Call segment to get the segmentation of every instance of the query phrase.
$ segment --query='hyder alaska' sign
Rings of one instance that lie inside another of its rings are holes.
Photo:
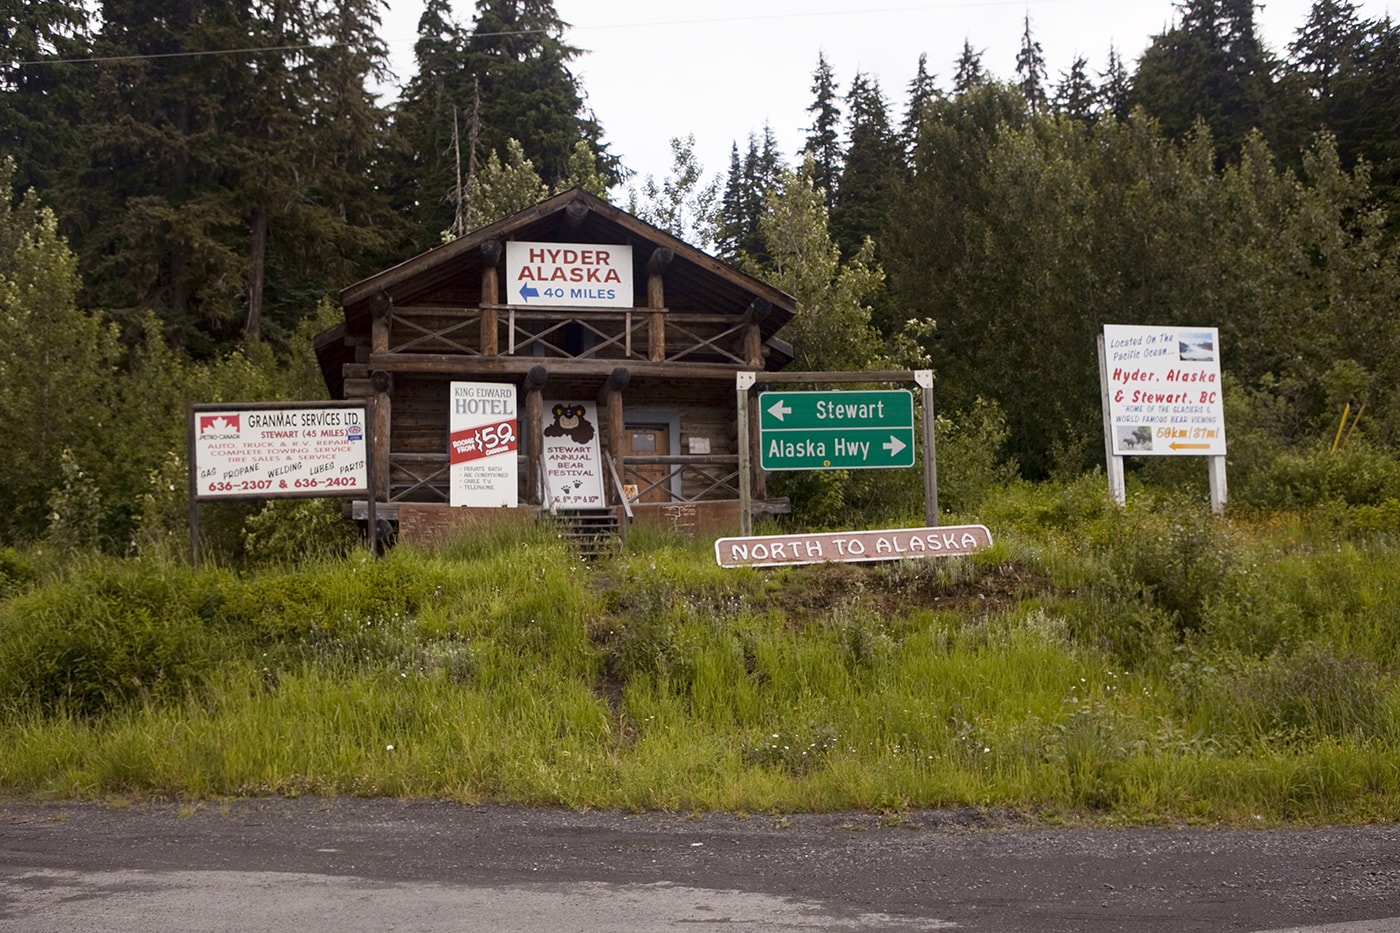
[[[507,304],[526,307],[630,308],[634,306],[632,250],[630,246],[611,244],[578,244],[511,241],[506,244],[506,265],[505,300]]]

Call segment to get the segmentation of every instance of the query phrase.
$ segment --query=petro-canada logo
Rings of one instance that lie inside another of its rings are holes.
[[[198,423],[198,432],[201,439],[206,440],[237,439],[240,434],[240,414],[214,414],[212,415],[200,415]]]

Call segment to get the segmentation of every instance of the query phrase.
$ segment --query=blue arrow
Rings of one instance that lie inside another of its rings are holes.
[[[530,298],[539,296],[539,292],[527,283],[521,285],[520,294],[523,300],[527,302]]]

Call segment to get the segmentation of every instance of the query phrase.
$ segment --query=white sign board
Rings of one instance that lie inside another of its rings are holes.
[[[551,506],[568,509],[599,509],[607,507],[604,495],[603,471],[597,427],[596,406],[590,402],[555,402],[547,412],[548,423],[543,431],[543,449]]]
[[[191,407],[192,486],[196,499],[295,496],[328,496],[363,493],[369,490],[365,407],[306,405],[229,407],[203,405]]]
[[[1186,455],[1224,457],[1226,449],[1218,333],[1216,328],[1104,325],[1104,359],[1112,448],[1115,455]]]
[[[631,246],[609,244],[597,245],[508,241],[506,245],[506,266],[505,299],[507,304],[528,307],[582,307],[629,308],[634,306]]]
[[[517,388],[514,384],[451,382],[450,389],[449,440],[450,502],[451,507],[514,507],[518,505],[518,445]]]

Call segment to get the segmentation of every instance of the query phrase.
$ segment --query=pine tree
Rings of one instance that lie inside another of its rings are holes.
[[[1122,58],[1114,47],[1110,46],[1106,70],[1100,74],[1101,81],[1097,97],[1097,111],[1099,115],[1115,120],[1122,121],[1127,119],[1131,110],[1132,89],[1130,77]]]
[[[1025,98],[1029,109],[1034,113],[1045,111],[1048,101],[1045,85],[1048,75],[1042,47],[1032,36],[1030,20],[1027,14],[1024,20],[1024,27],[1020,50],[1016,58],[1017,85]]]
[[[897,189],[904,164],[903,148],[890,128],[887,106],[877,80],[859,72],[853,80],[846,99],[850,140],[831,213],[831,232],[843,255],[853,257],[867,238],[875,237],[879,232],[891,199]]]
[[[927,72],[927,54],[920,53],[916,74],[908,87],[908,101],[904,119],[901,126],[901,138],[906,154],[911,157],[917,142],[920,125],[930,104],[941,95],[935,82],[936,76]]]
[[[986,84],[988,80],[981,63],[981,52],[974,51],[969,40],[965,39],[964,46],[956,63],[954,80],[952,92],[954,97],[960,97],[975,88]]]
[[[1273,65],[1258,40],[1254,20],[1254,0],[1182,0],[1179,25],[1154,39],[1142,58],[1133,84],[1135,101],[1159,119],[1170,136],[1183,137],[1198,118],[1206,121],[1226,158],[1236,156],[1250,130],[1257,128],[1268,134],[1272,129],[1269,101]]]
[[[586,106],[582,87],[568,67],[583,52],[563,39],[568,25],[560,19],[551,0],[478,0],[469,42],[464,51],[462,75],[480,84],[481,104],[480,140],[482,151],[503,153],[507,139],[517,139],[547,185],[552,186],[567,176],[569,160],[577,140],[585,139],[591,144],[604,171],[620,181],[618,166],[602,141],[602,128]]]
[[[842,167],[839,134],[841,112],[838,103],[838,88],[830,65],[821,52],[811,89],[815,99],[806,111],[814,116],[809,128],[804,149],[812,155],[814,167],[814,182],[818,189],[824,192],[829,207],[832,202]]]
[[[1074,61],[1069,71],[1063,74],[1054,96],[1054,109],[1056,113],[1076,120],[1091,121],[1096,117],[1094,107],[1097,96],[1097,92],[1087,74],[1087,59],[1080,55]]]

